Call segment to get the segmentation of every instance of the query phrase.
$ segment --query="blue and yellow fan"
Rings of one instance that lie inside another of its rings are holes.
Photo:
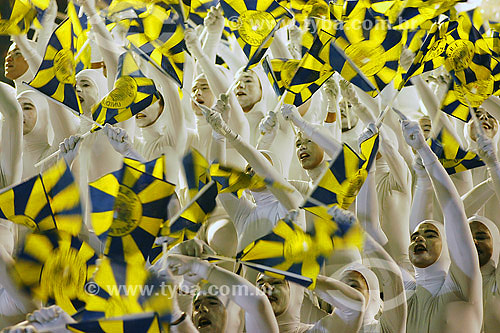
[[[0,194],[0,217],[25,226],[34,231],[45,231],[55,229],[63,230],[73,235],[77,235],[80,231],[82,223],[82,211],[78,187],[65,161],[62,158],[58,163],[41,174],[29,179],[24,182],[9,189]]]
[[[94,121],[102,125],[107,124],[113,124],[124,121],[132,117],[136,114],[158,101],[159,97],[156,87],[152,79],[146,78],[139,68],[131,53],[127,52],[120,55],[118,66],[118,73],[113,90],[106,95],[99,104],[94,107],[92,111],[92,117]]]
[[[0,7],[0,35],[18,35],[27,33],[32,23],[37,16],[37,12],[35,8],[34,9],[28,1],[16,0],[14,1],[4,1]]]
[[[41,64],[34,78],[28,85],[59,103],[69,108],[77,114],[81,114],[81,105],[76,93],[75,84],[76,64],[74,59],[75,55],[75,41],[73,27],[70,19],[65,19],[56,29],[50,38]]]
[[[328,208],[337,205],[346,210],[354,201],[367,176],[368,172],[376,157],[378,150],[379,139],[377,134],[361,143],[361,156],[357,155],[348,145],[343,144],[343,150],[336,159],[332,161],[329,168],[316,185],[313,191],[303,204],[302,208],[318,216],[328,220],[330,216],[327,212]]]
[[[34,298],[40,300],[46,304],[57,304],[71,316],[84,307],[87,295],[84,289],[85,285],[90,279],[96,268],[98,258],[93,249],[86,243],[81,241],[76,237],[62,231],[52,230],[48,232],[28,234],[20,250],[16,255],[14,263],[9,273],[22,289],[26,291]]]
[[[108,318],[104,319],[67,324],[66,327],[70,332],[91,333],[158,333],[162,332],[160,323],[158,317],[155,313],[149,312],[151,313],[146,313],[136,314],[113,318]]]

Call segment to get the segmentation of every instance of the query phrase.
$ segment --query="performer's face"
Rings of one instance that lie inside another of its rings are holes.
[[[267,297],[271,304],[275,316],[279,316],[286,311],[289,305],[290,299],[290,289],[289,285],[287,281],[272,277],[260,274],[257,280],[257,287],[266,294]]]
[[[314,169],[320,164],[323,159],[324,155],[324,151],[320,146],[313,142],[309,139],[303,136],[302,132],[298,132],[296,139],[296,155],[300,162],[302,167],[306,170]]]
[[[98,98],[99,94],[97,86],[90,80],[84,77],[77,77],[76,82],[76,88],[77,94],[81,104],[83,111],[90,111],[93,106],[99,102]]]
[[[247,71],[240,71],[237,75],[238,84],[236,86],[234,92],[238,101],[244,112],[248,112],[252,109],[255,104],[261,100],[262,96],[262,90],[260,82],[258,76],[253,71],[249,70]]]
[[[213,333],[224,332],[227,320],[227,313],[223,304],[217,296],[206,294],[195,297],[193,304],[192,321],[200,333]]]
[[[160,99],[140,112],[135,115],[136,125],[140,128],[145,128],[155,123],[158,119],[163,111],[163,106],[164,108],[162,97]]]
[[[33,102],[29,99],[24,97],[19,97],[18,101],[21,106],[23,113],[23,135],[25,135],[31,132],[35,126],[37,121],[37,111],[35,106]]]
[[[419,124],[423,132],[425,140],[426,139],[428,139],[430,133],[432,128],[431,121],[429,117],[428,116],[424,116],[419,119]]]
[[[437,261],[441,253],[442,247],[442,243],[441,236],[437,227],[430,223],[421,223],[418,228],[411,236],[411,242],[409,248],[409,255],[411,263],[418,268],[425,268]]]
[[[10,47],[8,51],[7,55],[5,59],[5,77],[11,80],[14,80],[22,76],[28,70],[29,66],[18,47],[14,42]]]
[[[192,91],[192,96],[196,101],[198,103],[202,105],[206,106],[210,108],[212,107],[215,101],[215,97],[212,92],[205,77],[202,76],[197,78],[193,84]],[[191,104],[193,109],[197,115],[201,116],[202,113],[199,107],[192,101]]]
[[[355,127],[359,119],[355,113],[353,112],[351,103],[348,102],[344,99],[342,99],[339,104],[339,108],[341,115],[342,132],[347,131]]]
[[[484,265],[491,259],[493,252],[493,242],[491,234],[488,228],[482,223],[478,221],[475,221],[469,224],[473,238],[478,254],[480,266]]]
[[[357,271],[351,270],[347,271],[345,271],[342,275],[340,281],[346,284],[362,293],[365,299],[367,304],[369,300],[369,288],[367,283],[365,279],[362,274]]]
[[[475,113],[486,135],[491,139],[495,136],[498,130],[498,123],[496,119],[482,108],[478,108]],[[472,121],[471,124],[471,128],[470,135],[473,140],[476,140],[476,129]]]

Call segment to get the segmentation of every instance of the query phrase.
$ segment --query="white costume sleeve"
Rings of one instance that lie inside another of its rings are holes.
[[[223,74],[220,71],[210,59],[205,54],[197,60],[207,78],[210,88],[217,99],[221,93],[226,93],[230,83],[226,81]],[[223,115],[227,117],[225,120],[231,128],[244,138],[244,140],[249,140],[250,128],[242,109],[233,92],[228,95],[230,107],[231,107],[228,115]]]
[[[195,265],[196,274],[207,280],[212,284],[219,287],[226,286],[223,288],[230,287],[231,292],[227,294],[229,299],[245,310],[246,326],[248,332],[278,332],[278,325],[270,303],[265,294],[247,280],[231,272],[204,261],[199,260]]]
[[[23,114],[19,105],[13,94],[9,92],[10,86],[4,83],[0,83],[0,99],[3,103],[0,103],[0,111],[3,117],[1,135],[2,151],[0,157],[0,169],[2,177],[0,185],[2,187],[17,183],[21,180],[22,172],[22,156],[23,146],[22,142],[23,136]]]
[[[317,144],[332,158],[336,156],[341,152],[343,148],[341,144],[332,137],[325,135],[325,133],[318,131],[318,128],[301,117],[298,116],[298,113],[294,113],[290,115],[291,121],[302,131],[315,143]]]
[[[415,168],[417,180],[416,178],[416,182],[410,214],[409,232],[411,233],[418,225],[421,222],[432,218],[433,201],[432,188],[432,184],[426,171],[417,166]]]
[[[365,304],[364,296],[358,291],[342,282],[326,276],[318,275],[316,283],[315,291],[322,299],[335,307],[333,314],[324,317],[308,332],[356,332],[361,326],[363,319]]]
[[[468,192],[462,196],[463,205],[467,216],[469,217],[477,213],[478,210],[482,208],[485,204],[495,193],[491,179],[489,178],[476,186]]]
[[[500,98],[496,96],[490,96],[489,98],[484,101],[482,105],[487,111],[489,113],[498,120],[500,119]]]
[[[264,156],[253,147],[238,136],[234,140],[230,140],[230,144],[242,155],[253,168],[256,173],[274,182],[279,183],[288,187],[291,191],[286,191],[283,189],[272,186],[269,187],[269,189],[287,210],[298,209],[302,201],[302,196],[294,187],[289,185],[283,177],[270,163]]]
[[[42,29],[37,30],[38,32],[37,42],[36,49],[38,53],[43,57],[46,47],[55,27],[55,20],[57,16],[58,8],[56,0],[50,0],[49,6],[45,12],[41,23]]]
[[[482,304],[482,281],[476,248],[475,248],[470,230],[462,203],[457,191],[446,171],[428,145],[424,145],[417,151],[421,157],[426,170],[430,177],[435,192],[443,213],[445,230],[448,247],[451,260],[450,273],[461,290],[463,300],[472,304]]]
[[[407,306],[401,271],[399,267],[384,249],[373,239],[368,236],[365,239],[364,253],[370,265],[371,270],[377,275],[384,297],[384,310],[379,320],[381,325],[388,332],[406,332],[406,326]]]
[[[379,212],[377,198],[375,179],[375,174],[376,170],[374,165],[370,171],[356,199],[356,215],[360,223],[366,232],[381,245],[385,246],[388,241],[386,235],[381,228],[379,220]]]
[[[23,56],[27,62],[29,66],[29,70],[33,76],[35,75],[42,62],[42,56],[38,54],[36,50],[28,43],[27,35],[14,35],[13,38],[14,41],[19,48]]]

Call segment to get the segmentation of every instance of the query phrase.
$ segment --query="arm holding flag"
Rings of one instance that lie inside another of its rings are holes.
[[[207,54],[202,50],[201,45],[195,32],[193,29],[186,29],[185,34],[185,38],[186,46],[196,59],[206,77],[210,88],[215,97],[221,94],[226,94],[229,87],[224,76]],[[247,141],[251,132],[246,118],[241,107],[232,91],[231,90],[227,96],[231,107],[230,111],[223,114],[223,118],[229,125],[233,129],[238,133]]]
[[[112,126],[106,123],[103,130],[105,134],[106,134],[111,145],[116,151],[125,157],[136,160],[142,163],[146,162],[144,158],[136,151],[133,149],[132,144],[127,133],[124,129],[117,127]]]
[[[226,295],[246,312],[246,323],[248,332],[278,332],[278,325],[270,303],[264,293],[258,289],[247,280],[231,272],[198,258],[180,255],[169,255],[167,259],[167,267],[171,270],[173,274],[182,275],[189,273],[192,275],[197,275],[200,279],[204,279],[216,286],[230,286],[232,290],[248,290],[248,293],[229,293]],[[239,285],[239,289],[235,288]]]
[[[111,34],[107,29],[102,19],[96,11],[94,0],[78,0],[88,17],[88,21],[91,25],[91,28],[93,32],[101,54],[106,65],[108,84],[108,88],[111,92],[113,88],[114,81],[116,77],[118,69],[118,61],[119,55],[116,51],[121,49],[115,42]]]
[[[20,182],[22,174],[22,166],[23,114],[19,104],[15,98],[15,94],[8,91],[14,89],[4,83],[0,83],[0,99],[3,103],[0,103],[0,112],[4,119],[2,127],[1,136],[2,149],[0,161],[1,168],[0,169],[3,174],[3,178],[0,185],[3,187]]]
[[[432,191],[432,184],[420,157],[416,157],[413,167],[416,175],[416,181],[410,213],[409,226],[410,231],[414,230],[420,222],[428,219],[432,219],[433,200]]]
[[[27,35],[13,35],[12,37],[14,41],[19,48],[30,68],[28,69],[33,76],[35,75],[42,62],[42,58],[32,46],[28,43]]]
[[[287,184],[286,180],[283,177],[278,171],[271,166],[269,161],[259,152],[253,147],[242,139],[238,134],[232,131],[224,121],[219,113],[215,111],[211,111],[211,113],[205,115],[207,121],[215,131],[224,136],[225,136],[228,141],[247,161],[252,167],[256,173],[268,179],[273,182],[277,182],[281,184]],[[299,208],[299,206],[303,200],[301,194],[293,187],[289,185],[290,192],[283,190],[283,189],[271,186],[269,189],[287,210],[294,210]]]
[[[39,54],[43,56],[44,52],[52,33],[55,28],[55,20],[57,16],[58,9],[57,0],[50,0],[49,4],[46,10],[45,10],[43,18],[41,22],[42,29],[38,29],[38,35],[37,40],[36,49]]]
[[[220,6],[218,7],[211,7],[209,10],[207,15],[204,20],[204,26],[206,31],[206,35],[203,44],[203,51],[211,62],[215,63],[217,51],[224,27],[224,18]]]
[[[421,158],[432,183],[437,198],[442,210],[444,218],[444,227],[451,260],[449,272],[460,289],[460,293],[464,302],[473,307],[473,313],[481,319],[482,309],[482,296],[481,287],[482,281],[477,254],[465,213],[461,200],[455,187],[446,171],[439,161],[437,157],[426,143],[420,127],[418,123],[403,119],[402,123],[403,133],[408,144],[417,151]]]
[[[294,105],[284,104],[281,109],[284,118],[292,121],[295,126],[296,126],[307,135],[310,139],[324,149],[331,159],[335,159],[338,154],[342,151],[342,145],[338,142],[332,138],[328,137],[324,134],[317,130],[316,126],[312,125],[304,119],[302,117],[299,113],[298,109]]]

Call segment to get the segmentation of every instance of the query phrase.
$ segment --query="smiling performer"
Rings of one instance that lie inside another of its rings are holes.
[[[403,133],[407,142],[421,157],[426,171],[429,175],[444,216],[444,227],[440,223],[433,221],[422,221],[413,231],[409,248],[409,258],[415,269],[416,286],[413,295],[408,297],[408,307],[407,332],[477,332],[481,331],[482,311],[482,299],[481,278],[478,259],[460,198],[451,180],[433,152],[426,143],[419,125],[414,121],[402,120]]]

